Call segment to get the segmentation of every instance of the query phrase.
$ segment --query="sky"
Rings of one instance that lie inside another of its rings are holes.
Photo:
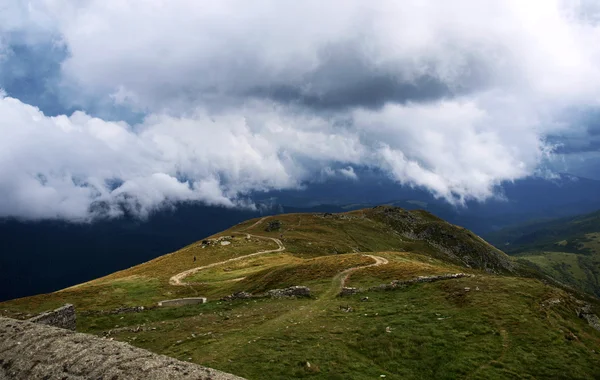
[[[563,172],[600,179],[600,5],[591,0],[458,0],[352,1],[224,0],[217,2],[187,0],[4,0],[0,5],[0,218],[84,220],[122,215],[125,210],[143,217],[164,206],[187,201],[231,207],[254,207],[250,194],[297,188],[329,178],[361,182],[360,172],[374,170],[403,185],[422,188],[453,204],[494,199],[499,184],[532,176]]]

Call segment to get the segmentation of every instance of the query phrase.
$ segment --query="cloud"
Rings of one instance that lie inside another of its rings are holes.
[[[402,184],[427,188],[435,195],[454,203],[492,198],[497,184],[528,176],[547,163],[553,150],[565,149],[565,141],[583,141],[593,131],[574,124],[573,109],[597,109],[600,96],[600,10],[591,2],[547,0],[533,1],[380,1],[372,5],[356,0],[323,2],[237,1],[204,2],[147,0],[143,3],[121,0],[89,0],[84,2],[33,0],[25,4],[11,0],[0,18],[0,84],[7,92],[0,102],[0,160],[0,216],[80,219],[131,212],[146,215],[156,208],[183,200],[230,206],[249,205],[248,193],[296,188],[331,174],[358,180],[354,166],[381,171]],[[32,88],[20,93],[19,89],[30,79]],[[28,68],[20,78],[14,67]],[[47,112],[51,104],[65,112]]]
[[[3,196],[0,205],[1,215],[34,218],[86,219],[96,216],[115,216],[127,211],[143,216],[162,206],[182,201],[200,201],[208,204],[230,206],[249,205],[245,196],[251,192],[294,188],[311,181],[318,172],[358,179],[351,165],[362,165],[383,170],[399,182],[426,187],[439,196],[454,202],[466,199],[486,199],[500,180],[519,178],[534,169],[543,151],[543,144],[535,133],[518,137],[523,149],[514,150],[511,129],[500,135],[488,121],[486,113],[471,102],[462,101],[423,105],[390,105],[380,111],[357,110],[349,116],[325,117],[271,103],[252,103],[241,109],[216,112],[198,109],[185,118],[166,115],[150,115],[141,124],[131,125],[121,122],[108,122],[77,111],[71,116],[47,117],[37,109],[12,98],[0,98],[0,133],[7,137],[0,142],[0,192]]]
[[[516,85],[521,92],[545,92],[549,95],[580,96],[596,91],[588,78],[598,79],[596,39],[599,31],[594,23],[572,14],[581,8],[576,2],[538,1],[524,3],[516,1],[460,1],[441,4],[436,1],[379,2],[369,6],[360,1],[328,2],[307,1],[300,4],[264,0],[256,2],[224,1],[217,4],[201,4],[191,1],[147,1],[144,6],[135,6],[133,2],[117,0],[92,1],[81,4],[63,1],[39,2],[33,7],[53,16],[56,30],[69,48],[70,56],[63,64],[64,82],[84,90],[73,95],[129,93],[136,106],[153,111],[166,109],[184,110],[198,102],[222,104],[223,99],[231,101],[249,96],[267,97],[322,108],[361,106],[377,107],[389,102],[427,101],[493,87],[512,91]]]
[[[353,167],[349,166],[348,167],[339,169],[339,172],[348,179],[357,180],[359,179],[357,174],[355,172]]]

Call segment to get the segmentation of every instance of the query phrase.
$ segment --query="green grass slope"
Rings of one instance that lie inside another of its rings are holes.
[[[585,215],[527,224],[499,231],[488,236],[488,240],[508,253],[516,257],[519,262],[529,265],[566,284],[600,297],[600,211]]]
[[[588,379],[600,378],[600,333],[576,315],[584,303],[581,296],[556,287],[539,279],[519,276],[520,268],[510,258],[469,231],[447,223],[423,211],[407,211],[392,207],[379,207],[338,214],[286,214],[247,221],[202,241],[138,266],[58,292],[0,303],[0,314],[20,318],[70,302],[78,311],[78,330],[111,338],[184,360],[195,362],[252,379],[312,378],[317,379],[470,379],[541,378]],[[287,299],[255,298],[224,301],[219,298],[239,291],[258,293],[294,285],[310,286],[313,295],[309,298]],[[383,291],[378,285],[428,276],[461,273],[472,276],[434,282],[420,282]],[[155,307],[158,300],[194,296],[208,296],[208,304],[177,307]],[[125,306],[146,306],[143,312],[113,314],[108,311]],[[169,280],[178,273],[203,266],[185,278],[179,287]],[[342,285],[360,288],[360,294],[338,297]],[[280,242],[285,249],[274,252]],[[595,308],[595,300],[587,300]]]

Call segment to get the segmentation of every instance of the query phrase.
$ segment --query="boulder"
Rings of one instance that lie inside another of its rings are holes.
[[[348,296],[356,294],[359,292],[359,289],[354,287],[343,287],[340,292],[339,296]]]
[[[269,232],[274,231],[279,231],[281,227],[281,222],[278,220],[272,220],[274,221],[270,221],[265,229],[265,231]]]

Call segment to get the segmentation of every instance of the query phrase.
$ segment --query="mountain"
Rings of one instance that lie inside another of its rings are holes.
[[[534,222],[501,230],[486,236],[488,240],[506,252],[518,258],[520,262],[529,264],[549,275],[569,285],[574,286],[595,295],[600,297],[600,210],[592,213],[573,217]]]
[[[451,205],[446,200],[435,198],[429,191],[417,187],[403,186],[389,179],[381,173],[374,173],[364,170],[356,172],[360,180],[355,181],[334,178],[323,182],[307,185],[303,190],[287,190],[253,195],[257,199],[297,207],[309,207],[322,204],[358,207],[367,207],[382,204],[390,204],[409,209],[424,209],[452,223],[460,225],[473,231],[478,234],[486,234],[513,225],[523,223],[532,219],[544,219],[571,216],[600,209],[600,181],[566,174],[558,174],[551,177],[530,177],[501,184],[496,188],[497,198],[489,199],[484,202],[468,201],[462,206]]]
[[[357,170],[359,181],[335,178],[308,185],[304,189],[251,194],[258,206],[256,211],[204,206],[192,203],[180,203],[169,209],[157,211],[144,220],[129,216],[117,219],[99,220],[89,223],[74,223],[54,221],[24,222],[12,219],[0,220],[0,301],[55,290],[117,271],[172,251],[196,240],[198,236],[208,236],[246,219],[263,215],[299,212],[338,212],[384,204],[389,204],[408,209],[423,209],[454,224],[467,228],[481,235],[535,218],[542,219],[572,215],[600,208],[600,181],[562,174],[551,179],[531,178],[504,184],[497,190],[504,195],[505,200],[489,200],[485,203],[469,202],[463,207],[455,207],[421,189],[398,185],[381,173]]]
[[[274,215],[251,219],[158,258],[61,291],[0,303],[0,315],[22,319],[69,302],[76,306],[78,331],[124,341],[148,350],[253,379],[277,379],[300,378],[335,379],[508,378],[512,377],[590,379],[599,378],[600,327],[593,324],[600,307],[597,299],[566,287],[557,287],[542,274],[510,257],[467,229],[448,223],[427,211],[381,206],[340,213],[317,212]],[[206,297],[209,302],[184,305],[180,298]]]
[[[53,291],[124,269],[175,250],[196,240],[200,236],[211,235],[234,224],[252,217],[281,213],[283,208],[277,205],[270,207],[263,205],[256,210],[204,206],[193,204],[180,204],[173,208],[157,211],[144,220],[131,216],[114,219],[98,220],[88,223],[75,223],[60,221],[25,222],[13,219],[0,220],[0,301],[4,300]],[[285,207],[290,212],[331,212],[342,211],[341,207],[323,205],[310,208]]]

